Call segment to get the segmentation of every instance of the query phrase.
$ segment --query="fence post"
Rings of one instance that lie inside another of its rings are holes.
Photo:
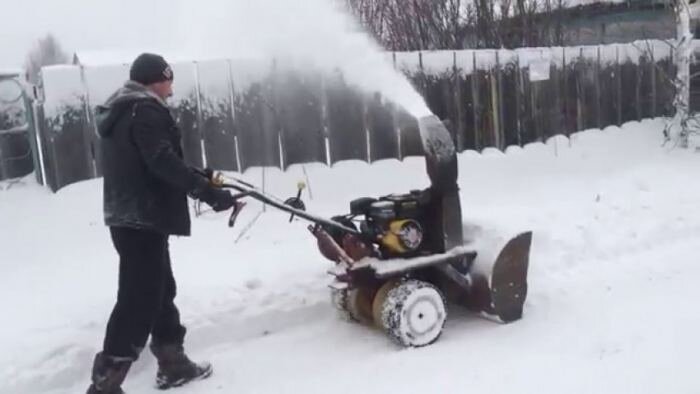
[[[556,135],[561,132],[560,128],[556,125],[555,117],[553,115],[552,107],[556,107],[558,103],[556,91],[557,91],[557,85],[555,81],[554,75],[551,71],[551,59],[547,64],[548,78],[541,81],[542,87],[544,94],[540,94],[539,100],[540,110],[542,118],[542,126],[547,135],[546,139]],[[545,49],[540,49],[540,66],[544,65],[545,60],[549,59],[549,56],[545,56]]]
[[[456,51],[453,51],[453,86],[455,86],[453,98],[455,104],[456,116],[457,117],[455,126],[457,151],[460,152],[464,151],[464,135],[465,131],[464,116],[464,104],[462,101],[462,87],[460,81],[460,71],[457,66]]]
[[[601,112],[602,112],[601,99],[601,91],[600,82],[602,69],[601,64],[601,48],[599,44],[597,47],[597,58],[596,65],[595,80],[596,108],[596,116],[597,126],[599,129],[603,128]]]
[[[40,147],[39,129],[40,125],[38,118],[37,106],[35,102],[28,97],[25,96],[24,102],[28,115],[28,122],[29,128],[27,132],[30,139],[30,145],[32,150],[33,160],[35,171],[35,178],[40,185],[46,185],[43,164],[42,153]]]
[[[329,168],[332,165],[331,156],[332,155],[331,150],[330,132],[329,107],[328,101],[329,101],[327,90],[327,77],[324,75],[321,79],[321,97],[320,101],[321,109],[321,124],[323,129],[322,133],[324,137],[324,147],[326,154],[326,164]],[[368,154],[368,162],[371,162],[370,157]]]
[[[668,77],[671,81],[670,82],[672,85],[675,80],[678,72],[675,66],[674,57],[675,59],[675,49],[672,47],[670,47],[670,52],[668,66]],[[668,116],[672,116],[674,113],[674,105],[669,105],[669,111]],[[673,101],[673,96],[671,96],[669,101]],[[673,86],[671,91],[674,91]],[[692,94],[691,96],[691,102],[692,100]]]
[[[642,72],[642,63],[643,53],[638,52],[637,56],[638,58],[636,70],[636,79],[635,96],[636,104],[637,120],[641,122],[642,116],[642,102],[641,98],[642,78],[643,73]]]
[[[280,114],[279,99],[280,70],[277,58],[273,58],[272,63],[272,81],[270,89],[271,89],[271,101],[274,108],[275,129],[276,129],[277,142],[279,151],[279,161],[280,169],[286,170],[287,166],[287,151],[286,146],[283,142],[286,131],[281,122]]]
[[[563,102],[562,99],[562,76],[565,70],[559,70],[556,63],[550,58],[549,69],[550,67],[550,82],[553,90],[554,98],[554,108],[550,109],[550,113],[555,114],[551,118],[553,121],[553,125],[552,129],[557,133],[563,133],[564,135],[568,135],[565,126],[565,120],[562,111]]]
[[[655,117],[658,115],[657,112],[657,69],[656,71],[657,65],[657,61],[655,57],[653,48],[652,47],[651,56],[651,60],[652,64],[651,71],[652,105],[652,116]]]
[[[203,122],[202,105],[202,100],[200,83],[199,72],[199,63],[196,61],[194,61],[195,79],[195,92],[196,100],[195,102],[197,107],[196,112],[196,126],[199,132],[202,155],[203,167],[208,167],[207,154],[206,155],[205,142],[206,138],[205,133]]]
[[[617,125],[620,126],[622,125],[622,81],[621,70],[619,49],[619,45],[616,45],[616,70],[615,74],[617,95]]]
[[[396,106],[393,106],[392,111],[393,122],[395,129],[395,134],[397,138],[397,152],[396,156],[399,161],[403,160],[402,147],[402,138],[400,124],[398,120],[398,110]],[[394,70],[398,71],[396,61],[396,52],[392,52],[392,57]]]
[[[91,178],[96,178],[98,173],[95,160],[95,146],[94,142],[95,138],[93,136],[96,132],[96,126],[93,122],[93,116],[91,116],[91,108],[89,92],[85,77],[85,70],[83,65],[80,65],[80,76],[83,92],[83,107],[84,115],[82,129],[84,143],[86,147],[85,158],[90,168]]]
[[[228,71],[228,85],[232,125],[236,125],[235,94],[235,87],[233,77],[232,64],[231,59],[227,59]],[[241,173],[243,172],[242,163],[240,154],[240,150],[238,134],[238,129],[234,126],[232,131],[234,134],[234,149],[236,156],[236,163],[237,171]]]
[[[516,117],[516,129],[518,146],[523,146],[522,139],[521,111],[523,90],[522,72],[520,62],[519,53],[516,52],[516,78],[515,82],[516,86],[515,93]]]
[[[480,138],[481,133],[480,128],[480,119],[479,121],[480,113],[479,109],[480,105],[479,94],[478,78],[476,56],[476,51],[473,51],[473,68],[471,81],[472,89],[473,104],[474,120],[474,146],[476,151],[481,151]]]
[[[544,131],[540,119],[539,112],[537,108],[537,100],[539,93],[539,87],[537,82],[530,81],[529,85],[530,101],[531,127],[535,129],[530,132],[534,134],[532,137],[538,136],[541,142],[545,142]],[[532,67],[530,64],[530,69]]]
[[[42,99],[34,102],[33,106],[36,131],[37,135],[38,149],[40,157],[41,167],[41,176],[43,180],[43,185],[53,189],[55,185],[55,171],[54,164],[50,155],[49,148],[50,141],[48,141],[48,135],[46,131],[47,123],[45,118],[44,101]]]
[[[570,136],[572,130],[571,130],[569,118],[570,105],[569,88],[569,71],[567,66],[566,49],[564,46],[562,49],[562,66],[563,88],[564,122],[564,126],[567,137]]]
[[[366,162],[371,164],[371,158],[373,153],[372,148],[372,142],[370,126],[369,115],[368,97],[369,96],[365,95],[362,101],[362,109],[363,113],[362,119],[364,127],[364,131],[366,140]],[[329,152],[330,143],[328,134],[327,133],[328,129],[324,129],[325,142],[326,146],[326,151]],[[322,93],[325,97],[325,88],[322,87]],[[327,161],[330,162],[330,159],[327,153]],[[324,115],[322,108],[322,116]]]
[[[583,98],[585,93],[584,82],[582,76],[582,65],[584,56],[582,47],[579,51],[579,56],[576,62],[575,67],[576,86],[577,98],[577,131],[580,131],[584,129],[584,122],[583,118],[588,111],[585,110],[585,104]]]
[[[504,150],[503,116],[502,109],[502,77],[500,59],[498,50],[495,50],[496,67],[495,70],[495,78],[491,77],[492,103],[492,114],[494,121],[494,127],[495,147],[500,150]]]

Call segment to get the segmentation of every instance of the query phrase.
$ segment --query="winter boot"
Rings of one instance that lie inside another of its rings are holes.
[[[212,374],[213,369],[210,363],[206,362],[198,364],[193,362],[186,356],[182,345],[164,344],[157,344],[151,343],[150,348],[158,361],[157,388],[162,390],[181,386],[195,380],[200,380],[208,377]]]
[[[124,394],[121,385],[126,377],[133,360],[108,356],[100,352],[95,357],[92,372],[92,383],[88,389],[87,394]]]

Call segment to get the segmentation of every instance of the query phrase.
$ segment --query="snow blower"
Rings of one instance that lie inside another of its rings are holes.
[[[420,347],[434,343],[440,336],[447,318],[448,302],[494,317],[505,324],[521,318],[527,293],[527,275],[532,232],[525,232],[508,241],[496,258],[488,275],[478,273],[472,266],[480,251],[476,240],[465,241],[457,178],[457,156],[451,137],[441,121],[433,116],[418,119],[424,148],[427,170],[431,183],[430,188],[376,198],[365,197],[351,201],[349,214],[326,219],[306,212],[300,193],[284,202],[237,178],[227,182],[218,177],[218,186],[239,191],[239,197],[247,196],[311,222],[308,229],[316,239],[321,254],[336,264],[329,272],[334,278],[330,287],[334,306],[348,319],[380,328],[394,340],[405,347]],[[234,209],[228,225],[232,225],[240,209]]]

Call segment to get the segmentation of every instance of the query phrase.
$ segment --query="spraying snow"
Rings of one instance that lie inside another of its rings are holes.
[[[329,0],[306,0],[302,1],[268,0],[249,1],[243,0],[204,0],[196,2],[181,0],[178,7],[178,31],[175,41],[189,57],[200,60],[222,58],[284,59],[285,64],[293,64],[320,68],[326,71],[341,70],[348,83],[370,92],[380,91],[389,99],[402,106],[416,118],[431,114],[424,101],[403,75],[395,70],[383,51],[368,34],[364,33],[353,19]]]

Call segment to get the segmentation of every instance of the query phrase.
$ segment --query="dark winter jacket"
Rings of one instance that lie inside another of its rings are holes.
[[[161,233],[175,235],[190,235],[190,221],[187,198],[187,194],[206,186],[206,180],[185,164],[181,146],[181,135],[166,103],[139,83],[129,81],[109,98],[105,105],[97,107],[97,120],[103,158],[104,188],[104,212],[106,226],[154,230]]]

